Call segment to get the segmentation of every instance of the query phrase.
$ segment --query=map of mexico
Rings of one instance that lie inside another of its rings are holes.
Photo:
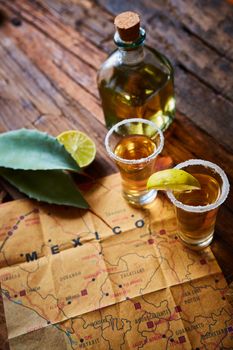
[[[117,174],[106,178],[95,184],[87,192],[86,197],[91,205],[91,211],[83,211],[71,208],[43,205],[27,200],[16,201],[0,206],[0,278],[11,349],[34,349],[134,349],[174,349],[233,349],[233,324],[232,307],[226,302],[225,294],[227,286],[220,269],[210,249],[197,254],[182,246],[177,238],[174,212],[172,207],[164,195],[158,196],[153,206],[143,210],[135,209],[127,205],[119,193],[119,179]]]

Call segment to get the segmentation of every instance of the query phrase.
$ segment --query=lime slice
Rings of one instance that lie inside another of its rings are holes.
[[[183,170],[177,169],[168,169],[160,171],[159,171],[150,176],[147,183],[147,188],[149,189],[164,190],[169,190],[179,192],[189,191],[191,190],[200,189],[201,187],[199,181],[193,176],[187,172]]]
[[[89,165],[94,160],[96,153],[96,148],[95,144],[91,138],[90,138],[84,133],[80,131],[74,130],[70,130],[64,132],[57,136],[57,140],[62,144],[63,144],[65,148],[71,155],[73,157],[80,167],[85,167]]]

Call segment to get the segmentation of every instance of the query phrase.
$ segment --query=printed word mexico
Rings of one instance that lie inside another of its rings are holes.
[[[39,254],[35,251],[24,254],[27,262],[28,262],[36,260],[39,258]],[[77,238],[71,240],[72,247],[75,248],[79,246],[82,246],[83,244],[80,236],[77,236]],[[55,245],[50,246],[51,252],[52,255],[60,253],[60,249],[59,245],[55,244]],[[143,228],[145,224],[144,220],[140,219],[134,223],[135,227],[139,229]],[[112,228],[112,230],[113,234],[117,235],[122,233],[123,232],[120,226],[116,226]],[[98,240],[102,239],[101,238],[101,236],[98,231],[93,233],[95,239]]]

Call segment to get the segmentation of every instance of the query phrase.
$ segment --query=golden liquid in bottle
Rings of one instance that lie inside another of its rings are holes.
[[[166,72],[151,64],[146,64],[144,63],[136,67],[114,67],[111,78],[109,79],[103,79],[99,87],[100,97],[101,95],[102,105],[105,117],[106,125],[109,128],[121,120],[129,118],[143,118],[153,121],[162,131],[166,130],[173,120],[175,111],[175,103],[173,81],[173,76],[168,72]]]
[[[122,179],[123,189],[128,193],[130,192],[135,195],[141,191],[146,191],[146,187],[147,181],[153,170],[155,159],[146,162],[142,162],[138,164],[126,164],[121,162],[117,162],[117,165],[121,173]],[[155,143],[151,139],[146,136],[142,135],[130,135],[122,138],[116,146],[114,152],[118,157],[129,160],[135,160],[143,158],[146,158],[154,152],[156,148]]]
[[[177,219],[179,234],[185,241],[189,240],[193,241],[198,240],[204,240],[210,236],[213,233],[216,219],[216,216],[218,208],[211,210],[207,212],[189,212],[182,209],[176,207],[177,215]],[[205,206],[214,203],[218,198],[220,194],[220,186],[217,180],[211,176],[207,174],[191,173],[199,182],[201,186],[201,190],[195,190],[187,192],[180,193],[176,193],[175,196],[178,200],[184,204],[192,206]]]

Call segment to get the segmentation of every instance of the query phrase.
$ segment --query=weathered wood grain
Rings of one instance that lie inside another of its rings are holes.
[[[113,28],[112,15],[107,12],[106,9],[101,9],[97,4],[97,3],[90,0],[70,2],[67,7],[67,3],[62,2],[55,0],[51,0],[47,3],[52,14],[64,23],[74,28],[80,33],[87,37],[89,40],[93,41],[95,45],[98,45],[98,39],[99,41],[108,36],[112,36]],[[91,36],[88,35],[90,32]]]
[[[2,77],[5,82],[1,88],[1,97],[0,101],[1,113],[1,120],[4,125],[3,129],[7,130],[19,128],[23,126],[31,128],[35,127],[41,130],[49,132],[55,136],[65,129],[79,129],[91,135],[96,142],[98,146],[97,158],[96,162],[97,168],[97,175],[102,176],[110,173],[115,169],[112,163],[108,159],[103,145],[103,141],[106,131],[103,125],[98,119],[102,120],[102,112],[99,105],[99,101],[92,94],[82,90],[78,82],[73,79],[73,72],[71,77],[53,62],[61,56],[65,59],[66,53],[63,54],[58,45],[45,38],[44,34],[38,33],[34,30],[27,30],[30,25],[25,23],[21,28],[15,28],[9,22],[0,33],[1,40],[0,49],[0,54],[4,62],[2,66]],[[86,65],[86,70],[82,67],[79,77],[84,76],[86,71],[87,78],[90,71],[90,66]],[[70,62],[75,71],[77,65],[76,57],[71,56],[74,62]],[[109,163],[106,170],[99,164],[105,161]],[[89,84],[90,91],[94,84]],[[92,73],[93,83],[95,78]],[[97,117],[93,119],[93,114]],[[23,31],[19,33],[18,29]]]
[[[36,98],[32,95],[29,100],[23,101],[22,108],[29,109],[34,111],[31,113],[34,117],[36,110],[39,113],[33,122],[39,125],[41,118],[45,119],[47,115],[50,116],[59,114],[61,110],[61,105],[66,98],[71,99],[80,103],[88,98],[88,105],[83,107],[89,108],[89,112],[96,117],[102,120],[100,107],[98,110],[99,104],[95,82],[95,73],[93,68],[88,65],[89,62],[81,61],[79,57],[82,53],[74,47],[77,45],[66,44],[67,51],[64,50],[64,44],[59,42],[60,36],[54,41],[52,36],[46,36],[49,32],[51,15],[48,9],[40,6],[32,7],[26,2],[16,1],[6,8],[8,17],[10,17],[18,11],[20,11],[21,17],[26,20],[21,27],[14,27],[9,23],[5,24],[3,31],[2,46],[5,51],[4,55],[8,55],[7,60],[12,60],[8,66],[9,71],[11,64],[14,68],[14,62],[16,62],[15,72],[9,74],[17,74],[17,63],[22,69],[23,79],[22,84],[28,80],[28,88],[23,92],[26,96],[31,89],[32,80],[34,80],[34,86]],[[193,97],[190,95],[190,108],[184,111],[186,116],[191,114],[196,107],[192,104]],[[187,77],[181,69],[180,77],[181,85],[184,86],[184,80],[187,84]],[[80,85],[87,90],[87,95],[80,95],[80,91],[84,93],[82,90],[78,90],[78,94],[73,93],[76,89],[80,89]],[[94,98],[96,103],[94,109],[90,109],[90,96]],[[195,79],[190,79],[190,86],[195,86],[195,91],[201,86],[195,84]],[[45,28],[40,26],[48,22],[49,28]],[[61,30],[67,32],[67,28],[63,26]],[[54,17],[52,22],[58,24]],[[202,89],[198,95],[203,96]],[[72,36],[75,42],[75,35],[73,32]],[[64,95],[62,100],[59,93]],[[21,100],[18,95],[16,101]],[[214,110],[218,103],[215,103],[213,110]],[[180,86],[180,94],[182,94],[182,89]],[[95,48],[95,52],[101,52]],[[200,96],[196,96],[196,102]],[[61,34],[62,39],[65,34]],[[38,108],[33,110],[33,106]],[[63,12],[65,7],[63,3]],[[202,102],[201,107],[205,104]],[[210,127],[207,123],[206,127]]]
[[[179,111],[186,115],[189,115],[189,119],[191,120],[203,130],[214,137],[217,141],[231,151],[233,150],[233,146],[232,142],[233,136],[233,103],[225,101],[224,98],[218,95],[199,81],[196,76],[192,76],[191,74],[187,74],[182,68],[178,67],[176,69],[176,80],[177,82],[176,87],[178,104],[177,102]]]
[[[195,34],[204,41],[207,45],[227,58],[233,60],[233,35],[232,37],[233,29],[233,8],[227,1],[217,0],[213,1],[209,0],[194,0],[188,1],[182,0],[169,0],[168,2],[171,13],[185,25],[188,30]]]
[[[147,21],[156,16],[159,10],[162,10],[164,14],[168,14],[171,19],[175,18],[181,22],[186,27],[188,31],[194,34],[208,46],[212,48],[215,51],[232,60],[233,58],[233,38],[232,34],[233,30],[233,24],[232,20],[233,16],[233,8],[227,1],[223,0],[208,1],[204,0],[191,0],[187,1],[183,0],[152,1],[154,0],[136,1],[131,0],[126,2],[115,0],[98,0],[99,4],[110,12],[116,14],[122,11],[131,10],[139,11]]]
[[[7,101],[14,100],[9,112],[9,104],[2,103],[2,109],[5,120],[6,128],[17,128],[21,125],[36,127],[55,134],[67,128],[76,127],[80,128],[80,124],[76,122],[76,116],[82,111],[88,110],[91,116],[103,121],[96,90],[94,69],[85,61],[80,61],[79,52],[70,44],[65,52],[63,43],[59,44],[60,37],[54,41],[52,37],[46,35],[46,30],[41,27],[41,18],[43,18],[43,24],[50,21],[51,14],[45,8],[45,13],[41,14],[41,6],[30,11],[28,3],[20,3],[22,8],[21,15],[25,20],[20,28],[12,26],[10,23],[6,23],[3,29],[2,44],[3,56],[8,63],[4,68],[4,72],[8,79],[10,96],[3,95]],[[220,165],[224,168],[229,164],[227,171],[231,172],[232,159],[224,149],[217,147],[215,140],[211,143],[204,142],[203,147],[198,147],[206,138],[191,124],[185,128],[188,119],[184,117],[181,124],[179,118],[175,124],[175,132],[170,140],[168,139],[165,152],[170,152],[176,162],[193,157],[203,157],[203,152],[205,148],[205,158],[214,161],[217,154],[221,160]],[[215,107],[220,105],[213,99],[213,120],[209,121],[207,117],[202,120],[203,110],[205,113],[205,90],[201,89],[195,77],[187,77],[180,68],[179,79],[180,83],[177,88],[179,94],[178,99],[181,111],[187,116],[191,116],[195,112],[197,116],[194,121],[202,127],[205,126],[208,130],[218,117],[215,113]],[[9,18],[14,14],[19,4],[16,0],[14,4],[5,8]],[[194,89],[195,95],[186,96],[187,92],[184,88],[185,84]],[[23,78],[20,84],[22,85],[20,89],[13,83],[18,75]],[[223,127],[219,131],[219,138],[223,138],[227,129]],[[11,118],[21,111],[23,119]],[[82,124],[81,129],[91,132],[92,131]],[[183,100],[189,100],[188,104],[182,104]],[[115,169],[112,165],[107,169]],[[104,151],[101,143],[100,150]],[[109,163],[107,157],[103,159]],[[198,142],[195,140],[199,134]],[[35,19],[36,27],[32,20]],[[195,138],[189,136],[195,134]],[[194,102],[198,101],[197,107]]]
[[[183,24],[173,18],[169,18],[168,15],[160,12],[155,15],[151,20],[148,26],[149,36],[149,43],[153,46],[163,50],[167,53],[175,63],[181,63],[190,72],[197,76],[202,81],[215,91],[216,93],[225,97],[231,101],[233,101],[233,79],[228,73],[233,70],[233,61],[226,58],[208,46],[198,37],[189,32]]]
[[[26,21],[36,27],[41,32],[45,34],[48,38],[52,38],[54,42],[58,42],[61,47],[74,54],[77,54],[78,57],[86,62],[91,66],[97,69],[103,61],[104,57],[103,53],[98,50],[95,46],[88,41],[76,31],[69,27],[65,26],[62,22],[58,20],[53,16],[49,10],[48,6],[44,6],[42,2],[40,8],[37,1],[35,6],[34,2],[15,0],[13,1],[4,3],[4,7],[5,6],[9,7],[13,12],[16,15],[20,14],[22,20]]]
[[[89,176],[96,178],[116,172],[116,168],[105,152],[103,142],[106,131],[96,85],[96,71],[105,58],[107,53],[114,48],[112,38],[114,30],[112,15],[131,8],[140,12],[148,33],[147,42],[170,57],[176,68],[176,86],[178,111],[172,129],[166,136],[164,155],[171,155],[175,164],[190,158],[202,158],[218,163],[227,173],[233,186],[233,156],[231,152],[233,148],[232,138],[233,134],[233,50],[232,21],[233,7],[228,1],[180,0],[155,1],[151,0],[128,1],[108,0],[18,0],[6,1],[0,0],[0,132],[25,127],[46,131],[55,136],[66,129],[81,129],[95,140],[97,147],[97,158],[88,171]],[[225,275],[229,282],[233,280],[233,240],[232,235],[233,213],[233,192],[219,211],[214,242],[212,249]],[[2,305],[0,299],[0,350],[8,350]]]
[[[48,78],[41,73],[19,50],[16,46],[11,45],[10,50],[11,54],[6,56],[4,67],[4,71],[7,81],[7,86],[2,89],[2,94],[5,100],[0,100],[1,116],[5,131],[6,130],[16,129],[21,127],[36,128],[50,133],[55,136],[67,129],[79,129],[91,135],[96,142],[98,146],[96,165],[99,162],[109,161],[104,148],[103,142],[106,131],[105,127],[95,117],[94,119],[89,110],[66,94],[63,90],[53,86]],[[105,172],[101,166],[98,176],[103,176],[107,173],[111,173],[113,169],[113,165],[111,161]],[[5,51],[3,51],[4,47],[0,46],[0,56],[4,57]],[[20,78],[20,84],[17,83],[16,77]]]
[[[147,43],[153,47],[157,48],[166,54],[177,68],[175,78],[177,90],[178,110],[185,114],[197,125],[207,132],[232,151],[233,147],[232,141],[233,133],[233,76],[228,72],[233,70],[233,62],[213,48],[206,44],[202,37],[190,32],[178,16],[174,15],[174,2],[152,2],[148,0],[143,5],[143,14],[142,19],[150,19],[146,24],[148,35]],[[52,10],[43,12],[43,16],[50,18],[50,11],[54,14],[59,26],[61,22],[69,25],[70,30],[81,30],[82,34],[89,40],[90,35],[95,46],[110,52],[114,47],[112,40],[114,29],[111,16],[106,10],[116,13],[122,10],[133,9],[140,11],[142,2],[101,2],[102,8],[98,7],[95,2],[89,0],[84,3],[75,1],[63,2],[55,0],[44,5],[37,1],[37,9],[32,13],[30,22],[34,16],[40,18],[38,13],[43,8],[51,6]],[[22,15],[29,19],[28,7],[23,3],[16,2],[18,10],[23,10]],[[232,10],[230,5],[224,4],[225,13],[228,6]],[[205,6],[210,8],[212,13],[212,7],[210,3]],[[150,17],[147,12],[146,8],[150,8]],[[72,45],[68,47],[74,52]],[[36,22],[39,27],[42,22]],[[179,4],[177,1],[177,9]]]

